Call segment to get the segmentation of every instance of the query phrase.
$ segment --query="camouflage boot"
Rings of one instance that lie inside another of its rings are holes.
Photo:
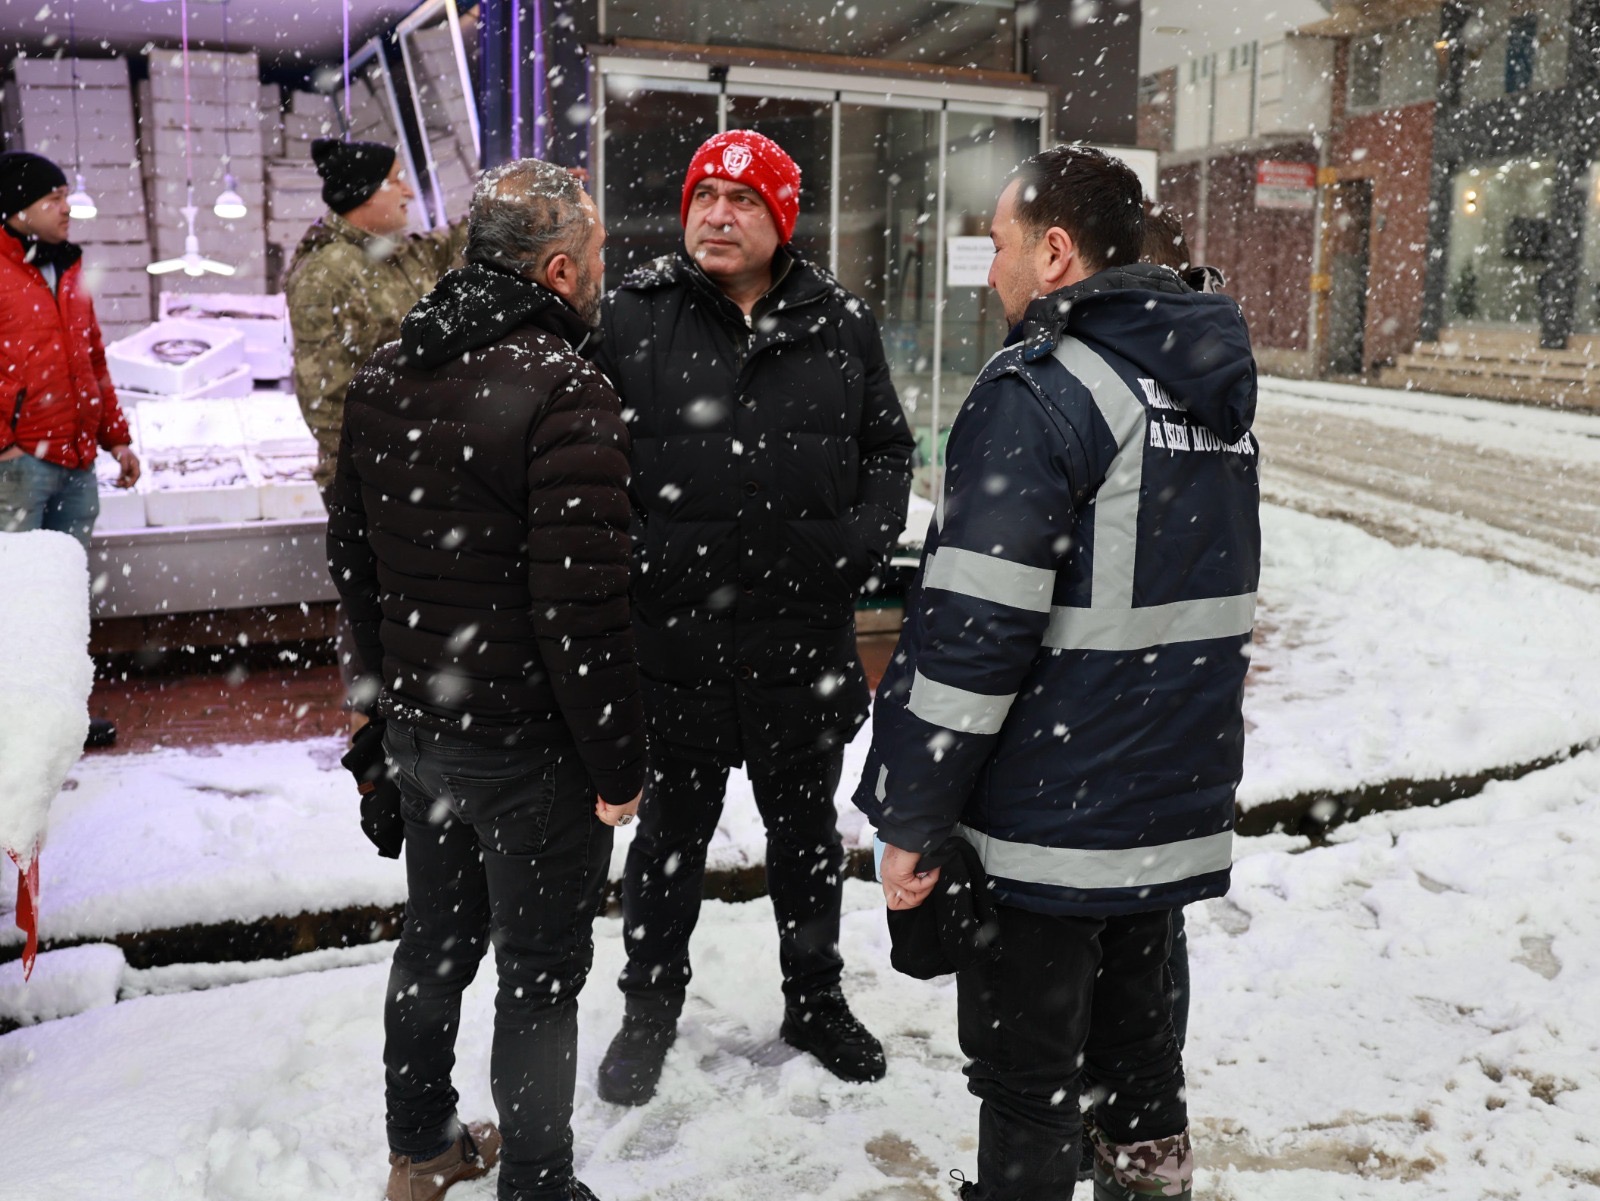
[[[1194,1162],[1189,1136],[1187,1130],[1177,1135],[1130,1144],[1109,1144],[1095,1131],[1094,1201],[1147,1201],[1151,1198],[1175,1198],[1185,1201],[1191,1199]]]

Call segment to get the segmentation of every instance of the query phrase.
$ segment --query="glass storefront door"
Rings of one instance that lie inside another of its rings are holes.
[[[679,246],[682,175],[700,141],[727,128],[753,128],[781,144],[802,169],[802,206],[794,243],[799,254],[832,270],[844,287],[866,300],[878,318],[893,379],[918,443],[917,490],[927,497],[935,486],[947,432],[977,370],[1002,345],[1006,330],[999,303],[987,287],[946,280],[946,238],[986,236],[995,198],[1010,168],[1045,144],[1045,92],[895,80],[886,91],[868,90],[878,82],[867,77],[735,68],[715,82],[702,63],[601,59],[596,190],[608,228],[607,283],[613,287],[628,269]]]

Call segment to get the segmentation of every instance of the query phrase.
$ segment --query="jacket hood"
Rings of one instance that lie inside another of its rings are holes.
[[[401,349],[409,364],[432,370],[472,350],[497,343],[524,324],[533,324],[564,339],[576,350],[583,348],[592,332],[573,309],[556,294],[540,284],[497,267],[475,263],[446,273],[432,291],[421,299],[402,322],[400,334]]]
[[[1243,315],[1235,301],[1223,295],[1194,292],[1173,270],[1152,265],[1136,264],[1106,270],[1031,303],[1010,340],[1023,342],[1023,359],[1034,362],[1052,353],[1061,338],[1068,334],[1122,356],[1164,388],[1193,418],[1226,443],[1236,442],[1252,428],[1257,396],[1256,368]]]

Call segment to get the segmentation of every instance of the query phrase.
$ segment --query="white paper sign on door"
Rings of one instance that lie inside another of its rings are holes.
[[[953,236],[948,238],[946,251],[947,287],[987,287],[990,267],[995,254],[992,239],[987,236]]]

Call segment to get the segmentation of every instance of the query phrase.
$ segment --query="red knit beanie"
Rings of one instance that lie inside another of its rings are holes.
[[[791,239],[798,216],[801,173],[796,163],[776,142],[752,130],[729,130],[705,141],[693,157],[686,177],[681,206],[681,222],[687,225],[693,193],[698,183],[706,178],[717,178],[748,186],[761,196],[779,229],[783,244]]]

